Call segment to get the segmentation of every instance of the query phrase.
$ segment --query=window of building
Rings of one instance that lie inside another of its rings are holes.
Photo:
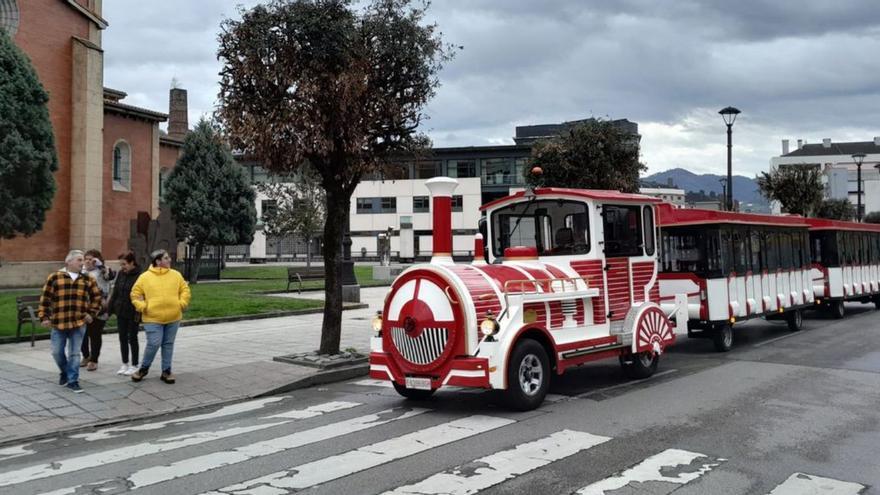
[[[460,194],[455,196],[452,196],[451,201],[451,207],[453,212],[463,212],[463,198]]]
[[[0,0],[0,29],[5,30],[11,39],[17,32],[19,25],[20,18],[19,11],[16,0]]]
[[[382,197],[380,200],[380,213],[396,213],[396,197]]]
[[[261,217],[263,221],[265,221],[276,213],[278,208],[277,201],[275,200],[261,200]]]
[[[516,184],[525,184],[525,169],[529,163],[529,158],[522,158],[516,158],[515,161],[514,174],[513,179]]]
[[[163,202],[166,189],[166,182],[170,174],[170,170],[166,167],[161,169],[159,173],[159,182],[158,186],[159,192],[159,200]]]
[[[493,158],[491,159],[485,159],[481,160],[482,176],[482,183],[488,185],[507,185],[514,184],[515,173],[512,159],[508,158]]]
[[[448,176],[454,178],[462,178],[477,177],[476,160],[450,160],[448,163]]]
[[[366,214],[373,213],[373,198],[356,198],[356,213],[361,214]]]
[[[642,247],[642,224],[640,206],[618,205],[603,205],[604,249],[606,257],[641,256],[643,252]]]
[[[413,196],[413,213],[426,213],[430,211],[430,200],[428,196]]]
[[[416,163],[415,170],[416,179],[429,179],[440,175],[441,162],[432,160],[430,161],[421,161]]]
[[[113,189],[119,191],[129,191],[131,183],[131,149],[128,143],[124,141],[119,141],[114,145],[112,160],[112,169]]]

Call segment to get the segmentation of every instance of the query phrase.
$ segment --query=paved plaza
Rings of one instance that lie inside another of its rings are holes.
[[[28,343],[0,345],[0,444],[13,440],[88,425],[142,417],[253,397],[306,380],[318,373],[316,369],[272,361],[274,356],[315,351],[319,346],[322,313],[266,319],[182,327],[177,336],[173,367],[178,383],[169,386],[159,380],[159,354],[145,381],[134,383],[128,377],[115,374],[120,365],[118,337],[115,333],[105,335],[98,371],[90,372],[81,367],[80,381],[85,393],[77,394],[57,385],[58,371],[50,355],[49,340],[38,341],[34,348]],[[388,286],[361,289],[361,299],[369,308],[345,310],[343,314],[341,350],[352,348],[363,353],[368,352],[370,335],[369,320],[381,306]],[[323,291],[291,296],[323,299]],[[140,332],[141,353],[145,346],[144,334]]]

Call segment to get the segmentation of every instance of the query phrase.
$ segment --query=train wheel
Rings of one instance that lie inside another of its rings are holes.
[[[715,327],[712,338],[716,351],[721,352],[727,352],[731,350],[733,343],[733,334],[732,325],[726,323]]]
[[[507,370],[507,380],[506,401],[511,408],[522,411],[536,409],[543,401],[549,388],[550,373],[549,360],[546,352],[542,345],[531,339],[525,339],[517,343],[512,353]]]
[[[786,317],[787,324],[790,331],[795,332],[801,330],[803,321],[803,317],[802,310],[798,309],[797,310],[791,311]]]
[[[838,300],[830,303],[829,307],[832,317],[836,319],[840,319],[844,318],[845,314],[845,308],[843,300]]]
[[[393,385],[398,394],[408,399],[415,400],[424,400],[429,398],[437,389],[426,390],[418,389],[414,389],[408,388],[395,382],[392,382]]]
[[[644,379],[653,375],[656,371],[660,358],[656,353],[649,351],[644,353],[623,355],[619,358],[622,369],[627,377],[634,379]]]
[[[874,300],[875,308],[875,309],[880,310],[880,296],[875,296]]]

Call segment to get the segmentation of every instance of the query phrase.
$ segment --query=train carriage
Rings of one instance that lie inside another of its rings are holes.
[[[687,321],[685,297],[665,310],[659,304],[656,198],[618,192],[549,188],[524,191],[482,206],[487,218],[486,241],[488,260],[477,259],[471,264],[453,264],[451,257],[450,197],[458,182],[444,177],[427,180],[433,203],[433,256],[430,263],[408,267],[391,286],[382,313],[374,319],[370,359],[370,377],[392,381],[396,390],[405,397],[422,398],[447,385],[503,390],[511,407],[524,410],[539,406],[547,392],[552,375],[592,360],[617,357],[626,373],[633,377],[648,377],[655,371],[662,351],[675,341],[675,322]],[[482,239],[477,238],[474,252],[483,253]]]
[[[810,218],[805,220],[809,226],[809,232],[812,267],[811,273],[817,305],[829,310],[834,317],[841,318],[845,315],[844,301],[857,301],[865,303],[873,303],[880,309],[880,225]]]
[[[736,322],[761,317],[772,319],[784,318],[793,332],[801,328],[802,310],[814,304],[808,238],[808,225],[804,218],[792,216],[775,216],[693,209],[677,209],[667,203],[659,206],[661,234],[660,294],[663,308],[672,309],[676,295],[686,293],[688,300],[688,337],[712,338],[717,351],[729,351],[733,343],[733,329]]]

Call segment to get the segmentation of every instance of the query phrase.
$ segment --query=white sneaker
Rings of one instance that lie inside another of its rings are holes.
[[[126,376],[130,376],[139,369],[138,368],[137,366],[128,366],[127,368],[122,374]]]
[[[118,375],[122,375],[126,373],[129,369],[130,368],[128,364],[122,364],[122,365],[116,373]]]

